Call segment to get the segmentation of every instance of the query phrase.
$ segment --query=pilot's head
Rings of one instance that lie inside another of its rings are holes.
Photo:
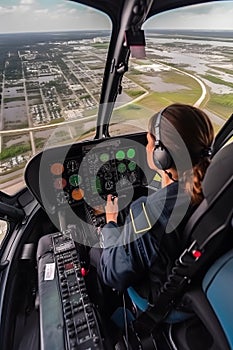
[[[149,124],[147,137],[148,141],[147,150],[147,158],[149,167],[154,169],[167,176],[173,181],[178,178],[184,181],[188,190],[192,192],[192,199],[195,201],[200,201],[199,192],[201,197],[201,182],[209,163],[209,158],[214,135],[213,126],[205,112],[197,108],[190,105],[176,103],[165,108],[151,117]],[[190,183],[193,189],[188,189]]]

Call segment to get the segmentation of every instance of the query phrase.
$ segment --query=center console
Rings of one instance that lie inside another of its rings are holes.
[[[58,233],[44,236],[40,239],[38,247],[37,255],[39,279],[38,284],[40,311],[40,325],[41,349],[46,350],[56,349],[57,350],[84,350],[91,349],[100,350],[105,349],[96,309],[89,299],[84,276],[85,274],[80,263],[80,259],[78,251],[72,238],[64,234]]]

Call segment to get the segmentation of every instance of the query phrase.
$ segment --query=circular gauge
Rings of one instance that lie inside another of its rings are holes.
[[[68,203],[69,198],[69,194],[67,192],[61,191],[63,192],[59,192],[57,195],[57,202],[59,205],[63,204]]]
[[[136,168],[136,162],[132,161],[130,163],[129,161],[128,168],[130,171],[134,171]]]
[[[64,169],[64,167],[62,163],[60,163],[56,162],[58,163],[53,163],[50,168],[51,173],[54,175],[61,175],[63,173]]]
[[[110,179],[113,177],[112,173],[110,172],[105,172],[104,174],[104,178],[105,180]]]
[[[126,170],[126,165],[124,163],[120,163],[120,165],[119,163],[117,169],[119,173],[124,173]]]
[[[116,154],[116,159],[119,160],[123,160],[125,157],[125,152],[123,150],[119,150]]]
[[[97,154],[93,153],[88,153],[87,158],[88,163],[90,164],[97,163],[99,160]]]
[[[129,181],[132,183],[133,183],[137,180],[137,176],[135,172],[132,172],[129,177]]]
[[[84,196],[84,191],[81,189],[74,189],[71,194],[73,200],[74,199],[76,201],[77,201],[81,200]]]
[[[87,160],[88,164],[86,165],[90,168],[89,169],[90,174],[94,174],[95,175],[98,171],[100,166],[99,162],[99,158],[98,158],[97,154],[88,154]]]
[[[105,182],[105,189],[109,191],[110,190],[112,190],[113,186],[113,181],[108,180],[108,181]]]
[[[69,177],[69,181],[70,185],[74,186],[72,187],[77,187],[81,182],[81,176],[78,175],[78,174],[74,174]]]
[[[99,158],[100,158],[100,160],[104,163],[108,161],[109,159],[109,154],[107,153],[102,153]]]
[[[110,164],[109,163],[105,163],[107,164],[102,165],[101,170],[104,172],[109,172],[111,168]]]
[[[135,149],[131,148],[129,149],[128,149],[127,153],[127,157],[131,159],[135,157],[136,151],[135,153]]]
[[[67,169],[69,172],[73,172],[77,170],[79,166],[78,162],[75,160],[69,160],[66,165]]]
[[[54,180],[54,187],[57,189],[62,189],[67,185],[67,181],[63,178],[58,178]]]

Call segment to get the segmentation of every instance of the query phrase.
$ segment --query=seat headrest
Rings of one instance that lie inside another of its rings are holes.
[[[221,149],[213,158],[209,167],[208,168],[202,184],[203,194],[207,201],[210,202],[214,196],[218,193],[228,180],[233,177],[233,143],[230,143]]]

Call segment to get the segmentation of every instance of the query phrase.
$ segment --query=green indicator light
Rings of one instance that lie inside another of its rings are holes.
[[[130,171],[134,171],[136,168],[136,162],[132,161],[130,163],[129,161],[128,167]]]
[[[105,153],[104,153],[100,155],[100,158],[101,162],[105,163],[106,162],[109,160],[109,154]]]
[[[124,163],[120,163],[117,168],[119,173],[124,173],[126,170],[126,165]]]
[[[131,159],[135,157],[135,152],[136,154],[135,149],[131,148],[129,149],[128,149],[127,153],[127,157]]]
[[[125,157],[125,152],[123,150],[119,150],[116,154],[116,159],[119,160],[123,160]]]
[[[95,185],[96,189],[96,192],[94,193],[100,193],[102,190],[101,182],[99,177],[96,177]]]
[[[78,174],[74,174],[69,177],[69,182],[72,186],[76,187],[77,186],[81,183],[81,178]]]

